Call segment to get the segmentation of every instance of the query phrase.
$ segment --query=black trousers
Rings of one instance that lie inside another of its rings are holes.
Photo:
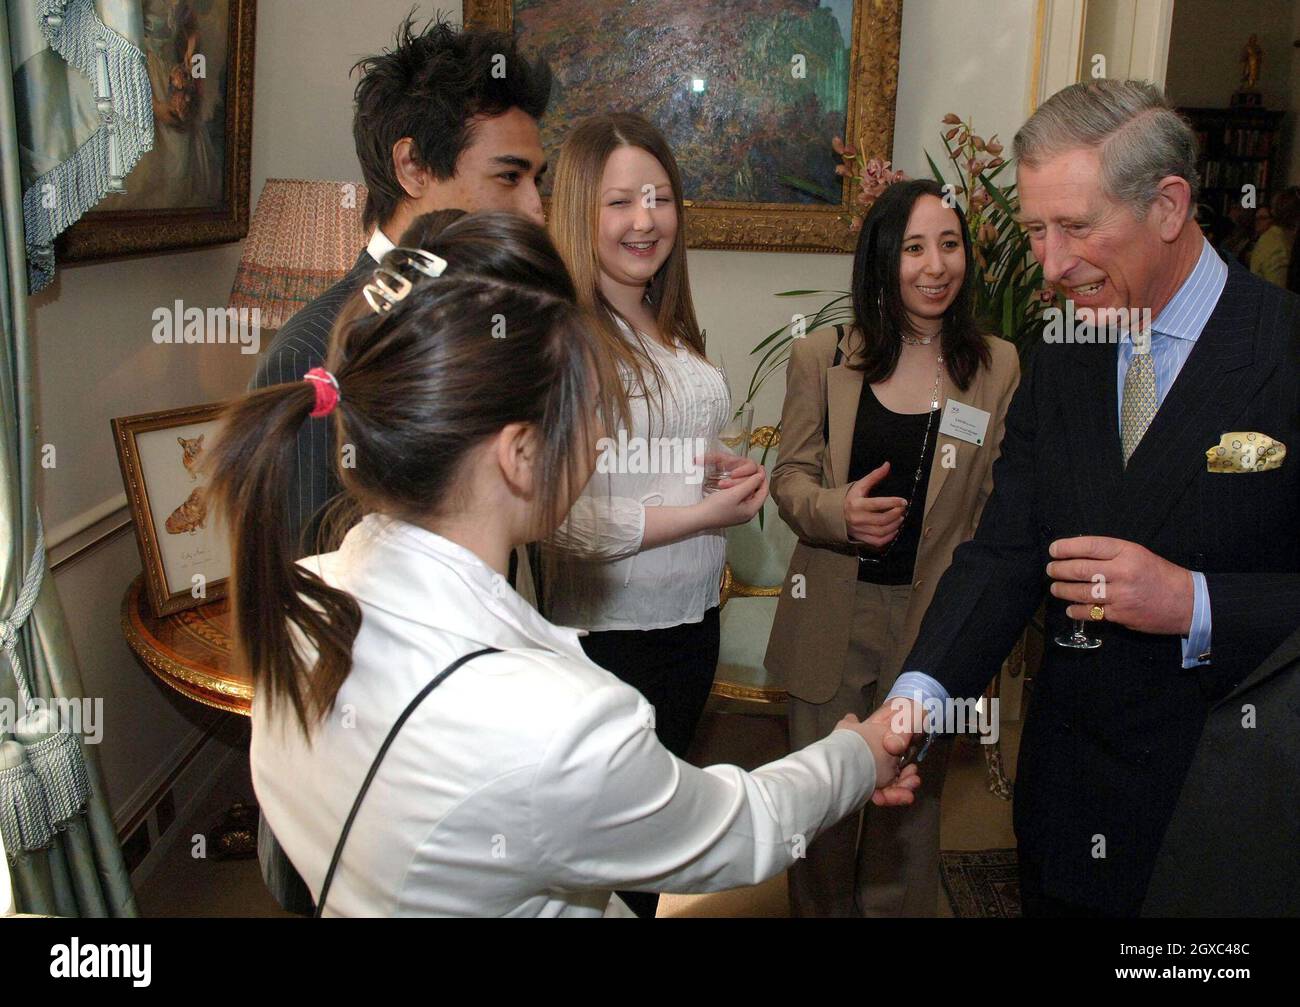
[[[593,632],[580,639],[585,652],[593,661],[639,691],[655,709],[655,731],[662,745],[675,755],[685,759],[713,683],[720,649],[719,608],[708,609],[701,622],[653,630],[616,630]],[[619,892],[620,896],[638,916],[654,917],[657,904],[657,893]]]
[[[1022,906],[1022,915],[1027,918],[1100,918],[1106,915],[1099,910],[1048,895],[1043,891],[1041,865],[1037,859],[1018,850],[1018,869]]]

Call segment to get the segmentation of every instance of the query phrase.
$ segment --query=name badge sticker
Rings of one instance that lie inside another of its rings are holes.
[[[977,445],[983,445],[990,418],[990,413],[949,397],[942,418],[938,432]]]

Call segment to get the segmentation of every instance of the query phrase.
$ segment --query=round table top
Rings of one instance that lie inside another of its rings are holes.
[[[121,623],[125,639],[145,666],[163,682],[190,698],[209,706],[247,716],[251,713],[253,686],[251,679],[230,670],[233,645],[228,597],[161,618],[152,614],[141,575],[135,578],[123,599]]]

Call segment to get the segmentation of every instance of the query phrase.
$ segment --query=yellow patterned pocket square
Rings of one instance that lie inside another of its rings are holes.
[[[1286,446],[1267,435],[1256,432],[1230,432],[1222,435],[1219,444],[1206,451],[1208,472],[1229,473],[1261,472],[1279,468],[1286,455]]]

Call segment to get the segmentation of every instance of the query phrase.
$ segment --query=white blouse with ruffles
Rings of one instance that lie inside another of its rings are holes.
[[[703,464],[698,457],[709,448],[731,411],[730,393],[722,371],[675,339],[672,350],[651,338],[642,339],[663,374],[662,390],[629,389],[630,428],[612,436],[592,477],[562,526],[546,545],[547,578],[542,597],[548,616],[554,623],[596,631],[664,628],[701,621],[706,610],[717,605],[726,544],[724,529],[708,529],[667,545],[641,549],[647,506],[690,506],[703,498]],[[616,319],[629,340],[638,338],[622,319]]]

